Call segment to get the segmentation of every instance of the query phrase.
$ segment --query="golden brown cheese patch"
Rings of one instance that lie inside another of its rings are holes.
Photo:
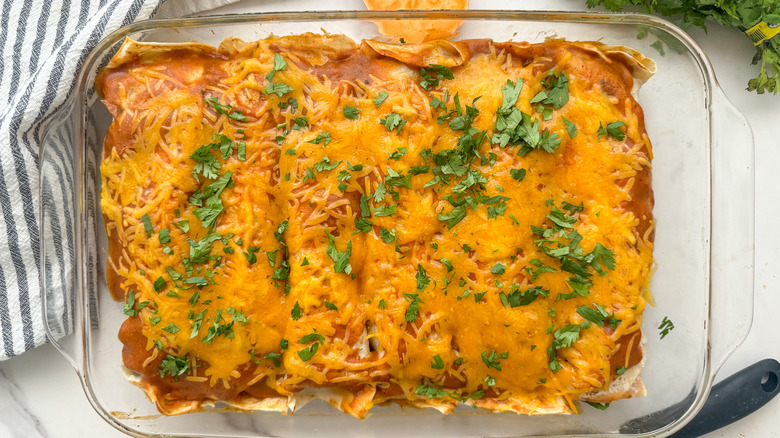
[[[576,399],[604,400],[639,394],[641,390],[608,393],[611,384],[628,370],[641,366],[641,316],[652,263],[653,230],[650,149],[641,109],[631,94],[639,65],[594,43],[496,43],[486,40],[397,45],[368,41],[358,45],[344,36],[307,34],[248,43],[229,39],[216,49],[200,45],[147,46],[128,41],[96,82],[114,118],[104,148],[102,205],[109,242],[108,285],[116,297],[125,298],[127,319],[120,333],[125,364],[164,414],[183,413],[220,400],[245,409],[294,410],[297,395],[313,391],[344,411],[363,419],[374,404],[393,402],[448,411],[461,402],[492,410],[534,414],[570,412]],[[523,84],[514,106],[532,119],[535,133],[559,140],[555,147],[520,150],[524,144],[501,146],[495,129],[507,84]],[[568,79],[568,101],[560,107],[530,102],[551,89],[551,71]],[[478,140],[469,162],[436,162],[434,156],[462,151],[467,137]],[[565,247],[589,259],[582,272],[563,264]],[[449,66],[453,76],[435,74],[438,84],[421,84],[437,65]],[[466,116],[467,105],[476,110],[467,135],[455,119]],[[583,317],[582,307],[609,315],[591,323]],[[588,284],[576,294],[571,283],[577,271]],[[536,290],[536,298],[518,305],[520,294]],[[544,243],[540,229],[555,231],[552,242]],[[612,269],[599,255],[605,252],[615,257]],[[455,215],[463,195],[472,200]],[[642,388],[634,372],[629,386]]]

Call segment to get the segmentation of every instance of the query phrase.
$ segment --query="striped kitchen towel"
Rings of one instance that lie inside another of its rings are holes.
[[[73,261],[72,223],[66,219],[47,221],[45,229],[41,229],[39,213],[42,198],[57,199],[62,211],[53,211],[51,217],[72,215],[74,206],[66,200],[72,199],[74,177],[55,163],[52,168],[52,184],[45,184],[39,196],[38,183],[42,167],[48,165],[40,161],[39,148],[43,131],[55,118],[54,113],[68,102],[82,63],[93,47],[107,34],[134,21],[161,16],[180,16],[221,6],[235,0],[101,0],[5,0],[0,11],[0,129],[0,275],[0,361],[45,343],[41,306],[43,293],[39,277],[43,263],[52,263],[54,276],[46,281],[48,287],[45,293],[54,294],[62,288],[69,268],[63,260]],[[42,236],[49,236],[55,242],[52,259],[40,257]],[[50,321],[60,336],[68,333],[73,321]],[[73,150],[52,153],[55,160],[72,161]],[[68,319],[66,310],[61,316]],[[58,297],[50,297],[54,303]],[[70,144],[63,139],[62,145]]]

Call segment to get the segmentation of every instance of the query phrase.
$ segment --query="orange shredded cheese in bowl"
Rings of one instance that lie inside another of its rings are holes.
[[[379,32],[385,35],[392,36],[409,43],[418,43],[436,40],[445,40],[454,37],[462,24],[462,20],[412,20],[400,18],[399,19],[375,21]],[[363,0],[367,10],[388,11],[419,10],[468,10],[468,0]]]

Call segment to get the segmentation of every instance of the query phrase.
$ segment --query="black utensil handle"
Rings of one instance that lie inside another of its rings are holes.
[[[693,420],[669,438],[693,438],[701,436],[737,421],[752,413],[764,405],[780,392],[780,363],[773,359],[764,359],[730,376],[719,383],[714,385],[703,407]]]

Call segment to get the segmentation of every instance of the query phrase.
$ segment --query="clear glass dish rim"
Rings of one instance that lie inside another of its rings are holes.
[[[84,142],[86,92],[93,87],[91,71],[108,63],[111,47],[132,33],[155,30],[233,24],[247,24],[264,21],[277,23],[282,22],[311,21],[412,19],[529,21],[559,23],[582,23],[596,25],[635,25],[658,29],[675,37],[695,60],[701,72],[705,96],[705,109],[711,124],[714,88],[719,88],[711,63],[698,44],[679,27],[663,19],[647,14],[628,12],[594,12],[490,10],[447,11],[403,11],[403,16],[397,11],[333,11],[311,12],[272,12],[202,16],[189,18],[153,19],[136,22],[120,28],[103,38],[92,50],[84,61],[73,91],[73,97],[78,100],[78,149],[75,156],[78,176],[77,205],[75,212],[76,233],[77,284],[82,287],[81,296],[82,318],[78,322],[82,331],[82,367],[76,367],[85,393],[95,411],[109,424],[128,435],[140,437],[171,437],[185,435],[150,434],[129,428],[105,409],[95,396],[90,380],[90,357],[89,300],[83,300],[83,295],[88,287],[83,273],[84,249],[88,244],[86,235],[83,231],[84,216],[82,210],[86,197],[85,187],[82,180],[85,165]],[[710,349],[707,347],[703,363],[701,383],[697,389],[699,393],[687,412],[675,421],[655,431],[642,435],[596,434],[588,435],[593,437],[602,436],[606,437],[623,436],[644,437],[665,435],[687,421],[700,409],[713,382],[714,375],[717,370],[713,369]],[[62,350],[49,331],[48,325],[44,324],[49,340]],[[711,338],[711,323],[704,330],[708,344]],[[712,141],[712,130],[708,137],[707,159]],[[705,306],[710,309],[711,288]],[[710,204],[712,199],[712,193],[708,193]],[[712,177],[708,168],[708,178]]]

